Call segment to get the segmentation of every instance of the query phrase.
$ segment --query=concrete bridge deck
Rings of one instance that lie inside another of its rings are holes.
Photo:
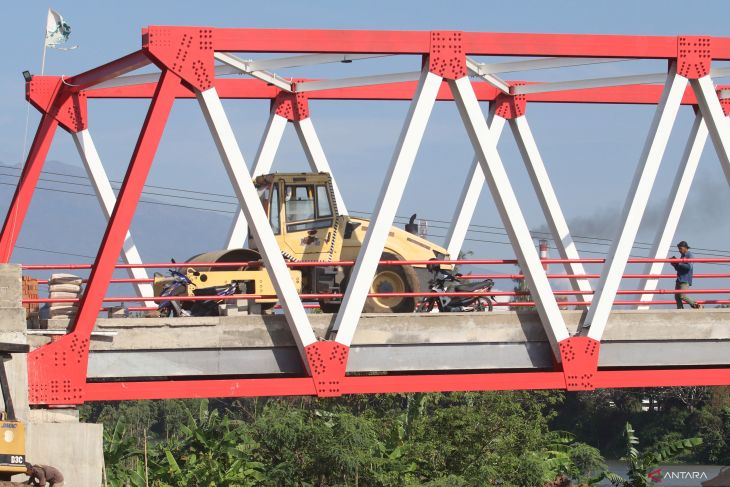
[[[223,317],[169,318],[128,318],[100,319],[95,330],[106,333],[92,337],[89,370],[89,379],[201,376],[299,374],[305,372],[283,316],[240,315]],[[482,370],[549,369],[553,367],[553,359],[547,339],[536,312],[520,312],[363,315],[354,338],[348,364],[348,372],[408,372],[458,370]],[[638,367],[704,367],[730,364],[730,309],[613,311],[601,345],[599,368]],[[334,320],[333,315],[311,314],[310,319],[317,336],[325,338]],[[572,332],[577,330],[583,311],[564,311],[564,317]],[[37,346],[47,342],[48,337],[30,337],[31,344]]]

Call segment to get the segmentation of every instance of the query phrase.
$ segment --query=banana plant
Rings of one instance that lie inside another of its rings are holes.
[[[604,471],[600,477],[592,481],[594,484],[606,478],[615,487],[652,487],[656,485],[656,481],[661,480],[660,472],[657,468],[660,464],[687,452],[702,443],[702,438],[690,438],[665,442],[660,444],[654,449],[641,452],[637,449],[639,441],[631,424],[627,422],[625,427],[626,447],[626,455],[621,459],[628,464],[627,479],[612,472]]]

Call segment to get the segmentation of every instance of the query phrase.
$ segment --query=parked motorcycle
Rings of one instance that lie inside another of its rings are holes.
[[[219,316],[219,304],[223,303],[223,299],[207,299],[209,300],[193,301],[165,300],[160,302],[158,306],[158,313],[160,317],[211,316]],[[171,279],[163,288],[160,295],[163,296],[177,296],[186,295],[188,286],[195,286],[192,282],[185,274],[173,269],[168,269]],[[228,296],[236,294],[239,292],[238,284],[234,282],[226,286],[199,288],[193,290],[193,295],[198,296]],[[173,259],[172,263],[176,263]]]
[[[169,283],[165,284],[160,294],[161,297],[186,295],[187,291],[187,287],[193,284],[186,275],[173,269],[168,269],[171,279]],[[190,306],[186,306],[189,302],[174,300],[165,300],[158,303],[158,314],[162,317],[170,317],[191,316]]]
[[[416,308],[416,312],[460,312],[483,311],[493,311],[494,299],[490,296],[431,296],[423,298]],[[494,281],[490,279],[468,284],[464,283],[460,280],[461,274],[452,274],[449,270],[441,269],[439,265],[430,265],[429,269],[432,274],[432,278],[429,282],[429,290],[434,293],[457,292],[470,292],[479,293],[491,291],[494,285]]]

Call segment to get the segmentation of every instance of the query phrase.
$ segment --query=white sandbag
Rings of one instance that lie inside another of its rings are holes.
[[[77,313],[77,308],[73,307],[68,307],[66,308],[58,308],[49,310],[49,317],[54,318],[52,317],[65,316],[71,316]]]
[[[49,292],[51,300],[52,299],[74,299],[78,298],[78,293],[72,292]],[[64,303],[67,304],[69,303]]]
[[[52,274],[49,281],[50,284],[72,284],[81,285],[83,280],[81,277],[69,274],[58,273],[60,274]]]
[[[74,293],[79,294],[81,290],[81,286],[76,284],[52,284],[48,286],[51,293],[56,292],[63,292]]]

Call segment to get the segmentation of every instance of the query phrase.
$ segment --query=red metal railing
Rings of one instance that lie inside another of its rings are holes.
[[[420,298],[446,296],[451,297],[468,297],[472,296],[497,297],[510,297],[529,296],[530,292],[510,291],[490,291],[488,292],[448,292],[440,293],[426,292],[368,293],[368,297],[407,297]],[[258,267],[264,264],[260,261],[253,262],[197,262],[130,264],[117,264],[116,269],[141,268],[203,268]],[[730,294],[730,289],[652,290],[629,289],[616,292],[618,296],[637,295],[673,295],[677,294],[708,295]],[[175,296],[153,297],[117,296],[104,298],[104,302],[128,303],[150,301],[202,301],[211,300],[212,296]],[[709,263],[730,263],[730,258],[656,259],[644,258],[633,258],[628,260],[629,264],[686,262]],[[447,261],[437,261],[442,265],[516,265],[517,259],[462,259]],[[35,271],[44,270],[87,270],[92,268],[92,264],[49,264],[45,265],[22,265],[23,270]],[[354,260],[330,262],[309,261],[305,262],[288,262],[287,265],[292,268],[321,266],[353,266]],[[512,280],[525,278],[523,274],[466,274],[459,277],[464,280],[487,279],[507,279]],[[675,300],[657,300],[649,302],[637,300],[616,300],[613,304],[617,306],[638,305],[675,305]],[[238,294],[227,296],[215,296],[215,300],[235,300],[276,299],[276,295]],[[583,263],[588,264],[603,264],[606,259],[542,259],[543,264]],[[39,303],[78,303],[79,298],[23,298],[23,304]],[[301,300],[338,299],[344,296],[340,293],[301,293]],[[382,260],[380,265],[428,265],[436,263],[432,260]],[[623,279],[665,279],[674,278],[675,274],[624,274]],[[591,279],[600,278],[599,274],[553,274],[546,275],[551,279],[568,279],[572,278]],[[510,307],[530,307],[536,304],[532,301],[511,301],[509,302],[494,302],[493,306]],[[557,297],[569,296],[592,295],[594,291],[557,290],[552,293]],[[730,273],[699,273],[694,275],[694,279],[709,279],[730,278]],[[113,278],[110,283],[151,283],[155,279]],[[562,307],[590,305],[589,301],[565,301],[557,302]],[[700,304],[730,304],[730,299],[701,300]],[[128,307],[132,311],[142,311],[156,309],[149,307]],[[39,280],[39,284],[47,284],[49,280]],[[304,305],[308,307],[316,307],[316,305]]]

